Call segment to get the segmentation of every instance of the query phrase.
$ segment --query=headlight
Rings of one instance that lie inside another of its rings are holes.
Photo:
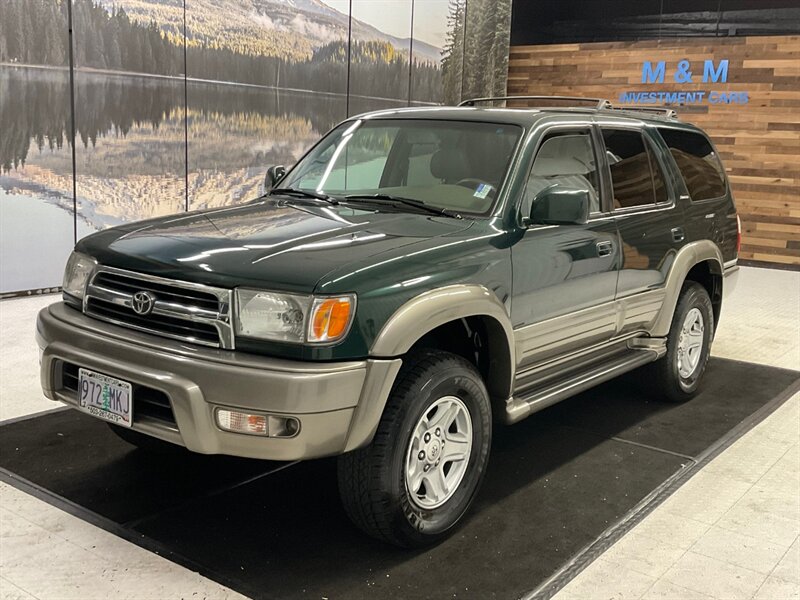
[[[236,333],[243,336],[296,343],[330,343],[341,339],[349,330],[355,311],[355,297],[350,295],[341,297],[321,298],[240,288],[236,290],[238,312],[236,320]]]
[[[87,282],[97,263],[97,261],[86,255],[74,251],[70,256],[66,265],[62,287],[64,293],[79,299],[83,298]]]
[[[304,342],[306,316],[309,310],[311,301],[309,297],[245,289],[236,289],[237,296],[238,316],[236,323],[236,332],[244,336],[292,342]]]

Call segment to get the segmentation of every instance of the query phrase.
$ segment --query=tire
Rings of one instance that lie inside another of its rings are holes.
[[[700,284],[687,280],[683,285],[673,318],[667,340],[667,354],[652,365],[651,376],[662,399],[669,402],[680,403],[687,401],[697,394],[707,365],[714,331],[714,318],[712,305],[707,292]],[[687,350],[695,340],[702,344],[695,355]]]
[[[141,450],[153,453],[162,454],[173,452],[178,447],[168,442],[152,437],[129,428],[119,426],[111,423],[107,423],[110,430],[119,438],[129,444]]]
[[[406,358],[391,393],[372,443],[366,447],[340,456],[338,460],[339,489],[345,511],[357,526],[371,536],[394,545],[407,548],[431,545],[448,536],[469,508],[485,475],[491,444],[491,404],[484,382],[474,366],[462,357],[447,352],[430,350],[415,353]],[[446,460],[459,455],[467,457],[461,460]]]

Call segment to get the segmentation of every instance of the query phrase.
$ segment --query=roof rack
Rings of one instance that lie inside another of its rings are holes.
[[[508,96],[486,97],[473,98],[465,100],[457,105],[461,107],[472,107],[481,102],[506,101],[531,100],[540,101],[555,101],[567,103],[566,107],[575,108],[574,104],[578,102],[587,103],[592,105],[586,108],[597,110],[611,110],[633,112],[638,112],[659,115],[667,118],[678,119],[678,114],[673,108],[665,107],[614,106],[608,99],[566,96],[546,96]],[[552,108],[548,106],[538,108]]]
[[[483,97],[467,99],[457,105],[461,107],[468,106],[474,106],[480,102],[505,101],[527,100],[548,101],[561,101],[573,103],[578,102],[589,103],[595,105],[591,108],[600,109],[611,108],[611,104],[608,100],[599,98],[574,97],[570,96],[499,96],[495,97]]]
[[[629,112],[640,112],[659,115],[669,118],[677,119],[678,115],[674,109],[665,107],[653,107],[621,106],[609,106],[608,109]]]

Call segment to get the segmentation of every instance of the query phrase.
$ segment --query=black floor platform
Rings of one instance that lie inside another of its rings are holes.
[[[102,422],[69,409],[0,426],[0,466],[6,472],[2,478],[29,490],[35,486],[46,500],[72,505],[73,510],[166,555],[250,596],[269,598],[516,598],[537,587],[573,555],[594,540],[645,497],[741,423],[798,382],[798,372],[717,359],[710,363],[702,393],[688,404],[670,405],[648,400],[647,382],[632,374],[557,405],[513,427],[497,429],[488,476],[475,506],[457,534],[437,547],[423,552],[401,551],[367,539],[352,527],[338,504],[334,459],[292,465],[194,455],[177,448],[166,456],[151,456],[118,440]]]

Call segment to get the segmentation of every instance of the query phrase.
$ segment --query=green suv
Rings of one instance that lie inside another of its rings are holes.
[[[420,546],[449,535],[474,499],[486,470],[494,424],[509,424],[621,373],[647,365],[652,394],[674,402],[690,399],[699,387],[723,300],[735,281],[740,229],[728,182],[714,147],[701,131],[664,111],[619,110],[600,100],[596,106],[512,109],[471,106],[389,110],[352,117],[333,129],[290,169],[270,168],[266,194],[246,204],[165,217],[104,230],[81,240],[67,263],[62,301],[43,309],[36,323],[44,394],[108,422],[123,439],[142,447],[172,442],[199,453],[291,461],[338,455],[339,488],[347,514],[367,533],[399,546]]]

